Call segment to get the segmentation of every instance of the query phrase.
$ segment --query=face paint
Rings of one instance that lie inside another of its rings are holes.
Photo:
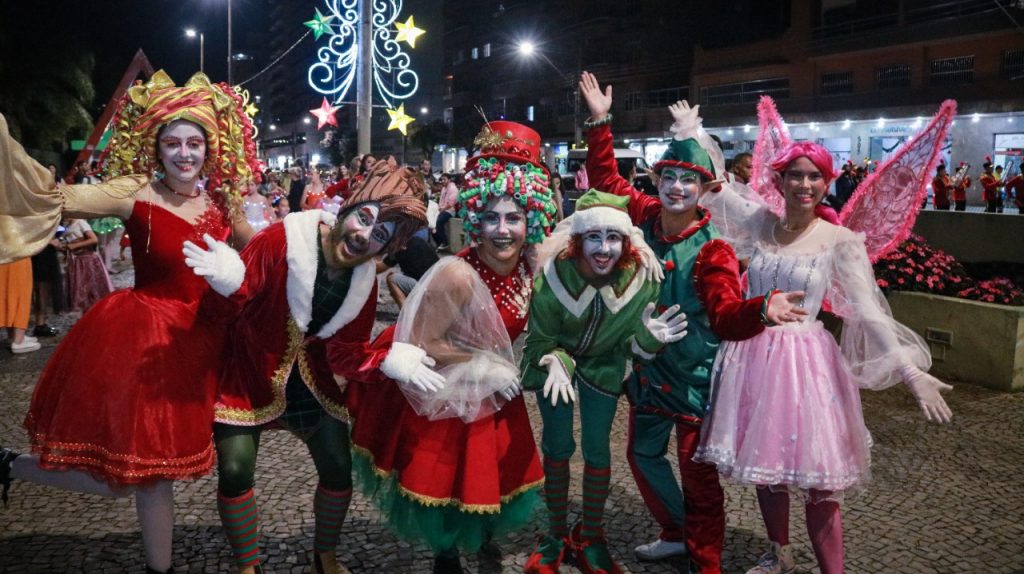
[[[595,276],[603,277],[613,272],[623,252],[623,236],[619,231],[608,229],[592,229],[585,232],[582,236],[582,249],[584,260]]]
[[[331,232],[332,249],[335,256],[336,267],[353,267],[373,257],[382,251],[387,245],[395,231],[395,222],[376,223],[381,208],[377,203],[369,202],[358,205],[351,210],[336,224],[339,228]]]
[[[671,213],[682,213],[695,208],[700,195],[701,185],[701,179],[698,173],[684,168],[674,167],[664,167],[661,172],[658,190],[663,209]]]
[[[813,209],[823,198],[827,189],[824,178],[819,168],[807,157],[799,157],[790,163],[782,173],[782,186],[785,203],[787,210],[791,209],[802,210]]]
[[[178,120],[169,124],[159,133],[158,148],[159,158],[163,166],[166,177],[185,183],[193,182],[199,178],[200,171],[206,159],[206,141],[205,136],[201,128],[192,122],[182,120]]]
[[[486,209],[481,217],[481,237],[479,249],[484,251],[491,257],[497,260],[502,261],[518,256],[525,240],[527,227],[525,211],[511,197],[503,196],[489,201]]]

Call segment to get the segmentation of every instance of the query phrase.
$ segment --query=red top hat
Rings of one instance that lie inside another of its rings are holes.
[[[509,121],[492,121],[484,125],[474,140],[474,144],[478,147],[478,152],[467,161],[467,170],[474,168],[480,159],[489,158],[497,158],[518,163],[530,163],[549,173],[547,168],[540,159],[540,136],[536,131],[522,124]]]

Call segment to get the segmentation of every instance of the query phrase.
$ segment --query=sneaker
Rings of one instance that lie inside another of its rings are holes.
[[[653,542],[639,546],[635,548],[635,554],[637,558],[642,561],[657,561],[672,557],[687,555],[687,549],[685,543],[681,542],[675,542],[659,539]]]
[[[21,343],[12,342],[11,347],[11,353],[17,354],[33,352],[41,349],[40,343],[36,340],[25,337]]]
[[[792,574],[795,570],[795,561],[793,557],[792,546],[788,545],[783,546],[773,542],[772,541],[770,550],[762,555],[755,566],[746,572],[746,574]]]
[[[50,337],[55,336],[59,333],[58,329],[47,324],[37,325],[33,330],[32,335],[36,337]]]

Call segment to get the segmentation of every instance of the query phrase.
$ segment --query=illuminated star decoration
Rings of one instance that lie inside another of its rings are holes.
[[[324,97],[319,108],[309,110],[311,114],[315,116],[318,122],[317,127],[318,130],[329,124],[333,126],[338,127],[337,119],[335,115],[339,108],[330,104],[326,97]]]
[[[316,17],[312,20],[303,23],[304,25],[312,29],[314,33],[314,39],[317,40],[325,33],[331,33],[331,27],[329,23],[334,17],[333,15],[325,16],[319,12],[319,9],[316,9]]]
[[[249,103],[244,109],[245,113],[251,118],[255,116],[259,111],[259,110],[254,103]]]
[[[388,109],[387,112],[390,117],[390,123],[387,130],[391,130],[398,129],[403,135],[407,135],[407,128],[410,123],[414,121],[414,118],[406,114],[404,110],[404,104],[400,104],[397,110]]]
[[[396,22],[397,34],[395,41],[398,42],[406,41],[411,48],[415,48],[415,42],[418,37],[426,32],[425,30],[415,27],[414,18],[410,15],[405,23]]]

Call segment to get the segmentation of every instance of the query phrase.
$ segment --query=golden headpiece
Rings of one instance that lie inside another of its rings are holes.
[[[244,110],[244,100],[225,83],[213,84],[205,74],[197,73],[183,86],[177,88],[165,71],[159,70],[148,81],[131,87],[122,99],[113,121],[114,132],[104,156],[104,169],[108,176],[145,173],[150,175],[159,168],[156,146],[156,137],[161,127],[175,120],[187,120],[199,125],[205,132],[207,140],[207,158],[202,170],[208,178],[207,190],[219,192],[225,206],[237,205],[247,182],[259,179],[259,165],[253,140],[254,128]]]

